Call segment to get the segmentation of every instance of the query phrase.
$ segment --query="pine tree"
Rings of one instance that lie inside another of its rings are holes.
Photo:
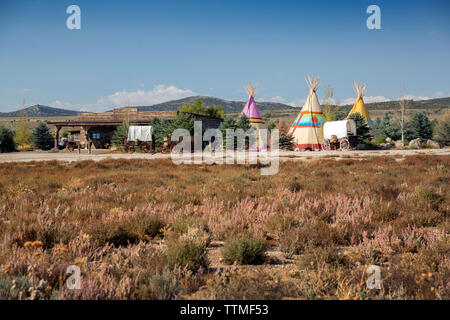
[[[248,118],[243,115],[238,119],[240,120],[237,121],[230,117],[226,117],[224,121],[222,123],[220,127],[221,133],[222,131],[223,141],[224,147],[226,147],[226,130],[229,129],[235,130],[238,129],[242,129],[245,133],[252,128],[248,119]],[[248,146],[249,144],[249,139],[250,138],[246,137],[245,145]],[[235,147],[237,146],[237,142],[235,139]]]
[[[355,121],[357,134],[359,142],[363,142],[365,140],[370,140],[372,137],[369,126],[367,125],[366,121],[361,114],[357,113],[354,113],[349,116],[349,119],[351,119]]]
[[[160,148],[164,143],[164,138],[170,135],[172,133],[169,130],[170,124],[168,120],[157,118],[155,118],[150,121],[149,125],[152,126],[153,130],[154,140],[155,147]]]
[[[399,139],[401,135],[400,132],[400,128],[396,125],[391,123],[391,121],[389,113],[385,112],[384,111],[382,121],[377,118],[376,125],[376,126],[378,133],[379,138],[380,136],[389,137],[395,140]]]
[[[187,129],[192,136],[194,133],[194,123],[195,119],[192,115],[188,113],[184,113],[180,111],[181,112],[178,112],[176,117],[170,124],[169,129],[168,129],[170,134],[171,134],[177,129]]]
[[[450,114],[446,114],[448,115],[446,116],[437,123],[434,130],[433,139],[440,143],[444,145],[450,145]]]
[[[293,150],[294,142],[294,136],[287,134],[280,134],[279,141],[279,148],[283,150],[287,150],[291,151]]]
[[[46,150],[50,150],[52,147],[54,143],[54,138],[49,128],[44,122],[40,122],[37,126],[33,131],[32,136],[32,141],[35,147],[39,149]]]
[[[117,147],[121,146],[126,143],[125,142],[128,136],[128,134],[129,124],[127,120],[124,120],[116,129],[113,134],[112,139],[111,141],[113,145]]]
[[[410,122],[408,122],[407,127],[408,141],[416,138],[420,138],[423,140],[431,139],[432,135],[432,126],[430,121],[426,115],[422,113],[416,112],[412,115]]]
[[[14,134],[13,130],[4,126],[0,126],[0,152],[11,152],[15,151]]]

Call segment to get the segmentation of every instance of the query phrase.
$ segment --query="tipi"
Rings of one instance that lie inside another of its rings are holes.
[[[323,126],[324,120],[323,113],[316,94],[316,89],[320,78],[314,78],[313,76],[309,75],[307,80],[310,90],[307,98],[299,114],[293,123],[289,131],[289,132],[294,138],[294,150],[320,150],[323,142]]]
[[[260,129],[267,129],[267,126],[264,121],[256,105],[254,98],[256,90],[256,86],[253,86],[249,83],[247,87],[249,93],[249,97],[247,102],[244,107],[242,114],[246,116],[249,121],[251,126],[256,129],[257,139],[257,146],[250,146],[250,150],[258,151],[263,149],[267,149],[267,145],[262,141],[260,133]]]
[[[357,82],[354,83],[354,89],[358,96],[352,108],[347,117],[347,120],[351,114],[358,113],[362,115],[362,116],[365,120],[367,124],[367,125],[371,125],[372,121],[368,112],[365,106],[362,96],[365,90],[366,86],[365,84],[360,84]]]
[[[264,121],[261,116],[259,111],[254,100],[254,96],[256,91],[256,86],[252,86],[249,82],[247,89],[248,87],[249,96],[248,100],[243,109],[242,114],[246,116],[248,118],[249,122],[253,124],[256,123],[264,123]]]

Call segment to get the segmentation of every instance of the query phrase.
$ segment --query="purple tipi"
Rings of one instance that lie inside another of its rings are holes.
[[[242,112],[243,115],[246,116],[249,121],[251,126],[256,129],[256,145],[249,146],[249,150],[256,151],[267,150],[268,147],[267,142],[267,138],[263,139],[261,135],[261,130],[267,130],[267,126],[264,121],[257,107],[254,99],[254,95],[256,91],[256,87],[248,83],[248,87],[249,97],[247,103],[246,103]]]
[[[254,95],[256,91],[256,87],[251,86],[251,84],[248,84],[249,98],[243,109],[242,114],[246,116],[248,119],[250,123],[264,123],[264,120],[263,120],[254,100]]]

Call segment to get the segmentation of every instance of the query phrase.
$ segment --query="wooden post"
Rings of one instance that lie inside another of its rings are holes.
[[[62,127],[56,126],[55,127],[55,134],[54,147],[55,149],[58,148],[59,132],[61,128]]]

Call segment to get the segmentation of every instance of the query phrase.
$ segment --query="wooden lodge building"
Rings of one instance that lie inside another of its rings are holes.
[[[155,118],[170,120],[176,119],[177,111],[139,111],[138,108],[126,107],[128,108],[117,108],[110,112],[96,113],[79,113],[76,120],[54,121],[48,121],[48,124],[55,126],[55,148],[57,148],[60,132],[62,128],[70,135],[69,139],[80,146],[80,148],[88,148],[93,147],[96,149],[103,149],[111,147],[111,140],[114,132],[117,128],[124,120],[128,121],[130,125],[149,125],[149,121]],[[192,115],[196,121],[202,121],[203,131],[209,128],[219,128],[223,119],[203,115],[193,114]]]

